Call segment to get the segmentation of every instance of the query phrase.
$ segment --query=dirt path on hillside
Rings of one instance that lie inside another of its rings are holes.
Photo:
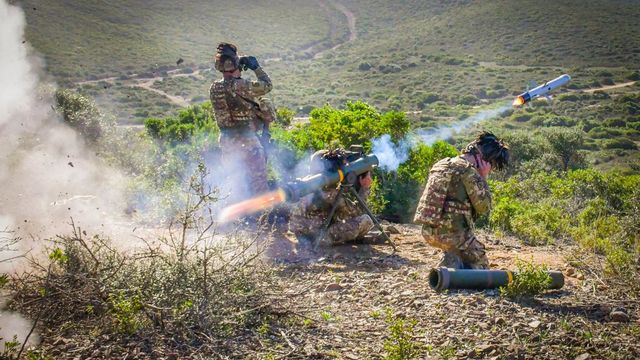
[[[190,105],[190,100],[177,95],[172,95],[159,89],[153,87],[153,82],[171,78],[189,76],[199,76],[203,69],[198,69],[193,72],[188,74],[182,73],[182,69],[179,68],[167,71],[167,76],[163,77],[145,78],[140,78],[141,74],[133,74],[123,78],[114,76],[91,80],[80,81],[75,83],[77,86],[88,85],[93,85],[104,82],[108,83],[112,85],[119,80],[124,85],[131,88],[141,88],[153,92],[166,98],[173,104],[182,107]],[[337,44],[329,49],[316,49],[317,45],[313,44],[301,50],[300,53],[313,52],[312,58],[316,58],[327,51],[335,49],[347,43],[357,39],[356,21],[356,17],[347,7],[340,3],[333,1],[328,3],[321,0],[318,3],[320,7],[324,8],[329,16],[330,12],[329,6],[333,6],[344,15],[347,21],[347,27],[349,31],[349,35],[348,40]],[[330,31],[327,38],[332,38],[337,30],[337,26],[331,22]],[[263,60],[265,63],[277,61],[281,61],[281,58],[267,58]]]
[[[587,93],[592,93],[598,91],[604,91],[612,89],[620,88],[634,85],[637,81],[632,81],[630,82],[629,82],[617,84],[612,85],[604,86],[597,88],[583,90],[579,90],[579,91]]]
[[[393,224],[401,233],[392,235],[399,252],[393,253],[390,246],[369,239],[363,243],[329,248],[316,255],[290,257],[288,263],[280,268],[280,278],[291,297],[291,303],[285,305],[290,312],[305,319],[305,328],[281,333],[274,330],[272,339],[283,346],[274,352],[281,358],[312,359],[367,359],[383,357],[388,350],[383,346],[392,334],[392,324],[413,324],[413,330],[405,328],[402,333],[406,342],[415,346],[418,359],[479,358],[501,359],[538,358],[550,359],[637,358],[640,354],[640,308],[636,294],[616,292],[613,285],[584,269],[571,266],[580,262],[574,259],[570,262],[567,258],[577,253],[574,247],[527,247],[512,239],[498,239],[482,232],[478,236],[486,244],[492,268],[513,269],[517,258],[548,266],[565,274],[565,285],[563,289],[549,292],[530,301],[511,301],[500,296],[497,290],[466,290],[437,293],[428,286],[428,271],[438,263],[440,252],[424,244],[417,226]],[[257,357],[275,348],[269,345],[269,350],[262,348],[253,353],[237,354],[241,357]],[[280,241],[292,241],[290,235]]]

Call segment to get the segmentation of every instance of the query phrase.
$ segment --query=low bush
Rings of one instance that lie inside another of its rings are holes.
[[[196,352],[233,353],[237,346],[251,346],[247,339],[256,336],[256,329],[266,322],[276,326],[285,310],[276,308],[286,300],[276,298],[278,285],[274,283],[270,268],[259,260],[264,243],[256,240],[267,235],[258,233],[249,237],[233,231],[225,235],[218,234],[215,223],[209,214],[217,194],[205,189],[201,177],[193,177],[190,183],[186,205],[174,220],[166,236],[155,239],[142,239],[135,245],[118,245],[118,239],[111,241],[98,236],[89,237],[84,230],[74,226],[72,235],[57,237],[49,251],[49,264],[33,257],[31,270],[12,279],[10,288],[13,294],[12,308],[44,324],[53,331],[63,330],[80,341],[89,336],[96,349],[85,349],[83,357],[92,356],[106,345],[114,350],[109,357],[119,356],[135,350],[149,357],[179,356],[187,357]],[[105,334],[97,343],[94,338]],[[143,343],[153,346],[136,347]]]
[[[512,281],[508,285],[504,286],[499,289],[501,296],[507,297],[513,299],[531,298],[542,293],[549,288],[552,280],[548,273],[548,268],[543,265],[538,265],[518,259],[516,259],[516,270]]]

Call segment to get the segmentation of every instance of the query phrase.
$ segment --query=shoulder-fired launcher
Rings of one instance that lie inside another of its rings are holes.
[[[292,202],[297,201],[304,196],[324,187],[344,182],[352,184],[356,182],[358,176],[371,170],[379,164],[378,158],[371,153],[370,155],[363,155],[357,159],[340,166],[334,171],[326,170],[321,173],[307,176],[285,184],[282,188],[286,195],[286,200]]]

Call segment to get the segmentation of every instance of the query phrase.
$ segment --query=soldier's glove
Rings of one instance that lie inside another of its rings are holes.
[[[251,69],[251,70],[255,70],[259,67],[260,67],[258,62],[256,58],[253,56],[241,56],[239,60],[239,65],[242,70]]]

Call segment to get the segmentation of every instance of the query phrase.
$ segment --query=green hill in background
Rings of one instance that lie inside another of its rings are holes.
[[[241,50],[248,50],[262,57],[299,50],[321,41],[329,31],[331,12],[327,13],[314,2],[308,1],[295,2],[295,6],[289,1],[278,0],[266,2],[261,1],[229,2],[218,1],[118,0],[109,2],[90,0],[82,1],[56,0],[50,1],[27,0],[19,2],[25,10],[28,25],[26,35],[28,40],[47,60],[48,70],[60,80],[77,80],[124,74],[129,71],[139,71],[163,65],[174,65],[179,58],[183,58],[185,62],[201,64],[210,61],[216,44],[222,41],[234,41]]]
[[[531,2],[503,1],[447,1],[325,0],[224,2],[199,0],[182,2],[166,1],[44,1],[28,0],[21,2],[27,16],[27,39],[46,59],[47,69],[63,87],[70,87],[95,98],[98,104],[121,123],[139,124],[147,118],[171,115],[178,108],[207,101],[209,83],[219,75],[211,69],[211,58],[218,41],[234,41],[243,52],[256,55],[275,83],[271,96],[277,107],[287,107],[302,116],[325,104],[341,108],[347,101],[362,100],[383,111],[396,110],[405,112],[412,119],[412,127],[428,129],[458,121],[485,109],[505,104],[524,89],[530,80],[542,82],[568,72],[573,80],[554,94],[559,96],[556,104],[515,110],[485,126],[532,131],[541,127],[575,127],[584,133],[585,149],[595,154],[591,160],[610,167],[619,159],[635,159],[640,139],[638,124],[638,85],[632,82],[640,80],[640,1],[543,1]]]

